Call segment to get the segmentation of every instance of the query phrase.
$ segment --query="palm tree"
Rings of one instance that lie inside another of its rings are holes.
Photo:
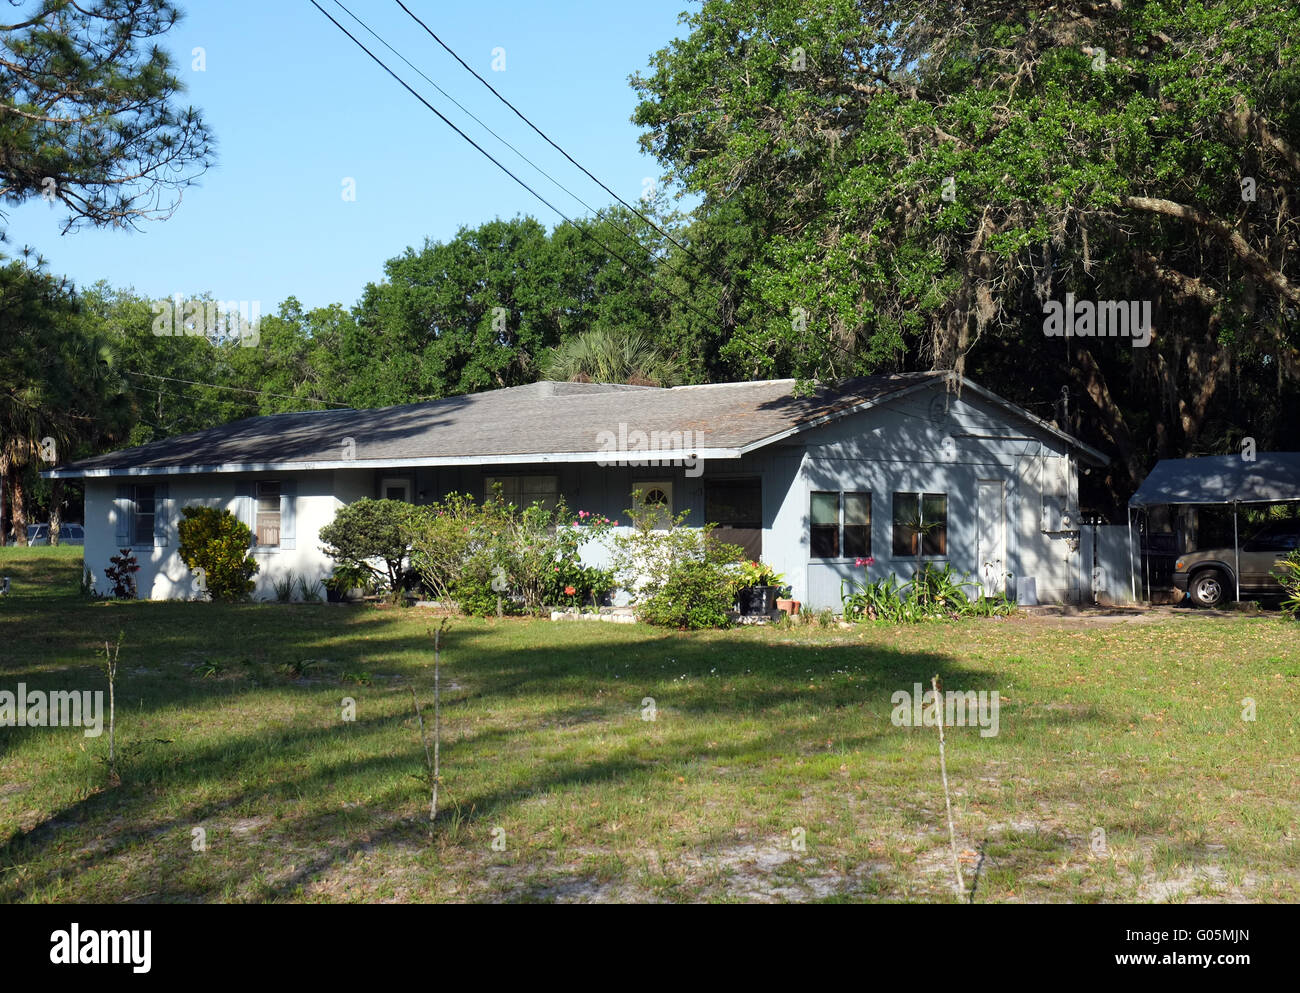
[[[681,364],[677,359],[662,352],[645,333],[638,331],[621,332],[600,328],[595,328],[569,338],[548,352],[542,363],[543,379],[577,382],[618,383],[636,385],[671,386],[683,382],[684,376]]]

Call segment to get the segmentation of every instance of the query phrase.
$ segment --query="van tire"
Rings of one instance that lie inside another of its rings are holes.
[[[1229,592],[1230,578],[1221,570],[1214,567],[1197,571],[1191,578],[1188,589],[1190,598],[1194,606],[1205,609],[1213,609],[1221,606],[1230,599]]]

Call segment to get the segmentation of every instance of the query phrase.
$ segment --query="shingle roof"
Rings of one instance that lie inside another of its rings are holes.
[[[117,452],[95,456],[45,473],[66,478],[120,474],[322,468],[371,465],[431,465],[464,462],[592,461],[610,445],[601,432],[661,432],[661,438],[680,431],[685,453],[714,458],[731,458],[855,407],[935,381],[942,373],[905,373],[858,378],[796,398],[793,379],[667,388],[545,382],[403,406],[358,410],[349,409],[259,416]]]

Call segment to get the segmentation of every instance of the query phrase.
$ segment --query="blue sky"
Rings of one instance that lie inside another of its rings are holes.
[[[265,315],[291,294],[310,307],[338,302],[351,307],[367,282],[380,280],[384,261],[428,239],[447,240],[463,225],[529,212],[550,226],[559,219],[449,129],[347,39],[306,0],[180,0],[187,18],[164,39],[188,88],[183,100],[201,109],[218,142],[218,160],[169,220],[147,222],[139,232],[87,229],[59,235],[63,210],[36,200],[8,212],[8,253],[30,244],[49,260],[50,269],[84,286],[101,278],[156,298],[209,291],[216,299],[258,301]],[[687,0],[634,3],[605,0],[482,0],[474,4],[405,0],[440,37],[573,156],[629,202],[640,196],[646,177],[659,177],[658,164],[638,149],[638,130],[629,119],[637,101],[626,77],[647,67],[650,54],[684,32],[677,19]],[[534,134],[389,0],[344,0],[348,7],[422,71],[550,174],[598,209],[612,199]],[[319,2],[479,143],[572,218],[587,212],[483,131],[358,27],[329,0]],[[194,47],[204,48],[206,70],[192,69]],[[355,179],[356,200],[343,200],[344,177]],[[505,71],[492,71],[495,48],[505,51]]]

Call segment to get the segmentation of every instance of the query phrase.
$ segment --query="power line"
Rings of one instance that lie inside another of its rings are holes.
[[[126,384],[127,388],[135,391],[148,392],[160,396],[166,396],[194,402],[194,397],[190,395],[181,394],[170,391],[166,391],[158,390],[134,384]],[[228,406],[232,406],[241,409],[240,405],[235,400],[226,400],[218,398],[214,398],[210,402]]]
[[[408,67],[488,133],[551,183],[601,220],[607,221],[622,236],[650,259],[654,259],[654,252],[639,240],[631,228],[593,206],[546,171],[457,100],[389,43],[340,0],[334,0],[336,5]],[[658,261],[674,275],[683,275],[680,270],[668,264],[666,258]],[[668,235],[642,215],[637,212],[656,232],[672,239]],[[723,278],[714,271],[715,278]]]
[[[334,0],[335,4],[345,12],[381,44],[444,97],[493,137],[555,186],[600,219],[601,211],[591,205],[535,163],[514,145],[495,131],[485,122],[448,93],[426,74],[378,34],[340,0]],[[634,237],[629,230],[620,226],[621,230],[627,231],[630,238]],[[643,247],[637,241],[638,247]]]
[[[280,394],[268,391],[206,383],[148,373],[144,373],[126,370],[127,375],[138,376],[178,383],[215,389],[301,401],[309,401],[325,405],[346,409],[350,409],[347,404],[324,400],[317,398]]]
[[[726,277],[631,204],[625,200],[578,161],[536,125],[445,42],[420,18],[412,12],[403,0],[395,0],[398,6],[414,21],[439,45],[536,133],[593,181],[662,236],[686,253],[724,286],[728,281]],[[826,343],[850,359],[855,359],[859,357],[856,351],[831,336],[826,339]],[[782,315],[768,307],[769,313],[781,320],[788,320],[790,315]]]
[[[399,7],[421,27],[426,33],[534,131],[569,161],[620,203],[639,217],[665,238],[682,250],[717,278],[725,282],[724,278],[701,259],[687,246],[680,242],[598,178],[552,139],[498,91],[451,48],[422,20],[410,10],[402,0],[395,0]]]
[[[598,239],[534,189],[466,134],[404,80],[341,24],[315,0],[309,0],[313,5],[358,47],[405,89],[465,141],[539,201],[571,225],[584,237],[592,241],[630,268],[639,273],[653,284],[653,276],[625,257],[606,243]],[[661,286],[662,290],[707,322],[713,323],[717,318],[705,314],[684,298]]]

